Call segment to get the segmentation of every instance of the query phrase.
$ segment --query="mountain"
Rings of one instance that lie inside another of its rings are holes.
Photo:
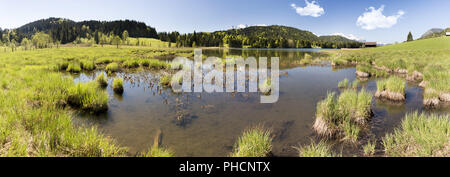
[[[336,42],[357,42],[359,41],[352,40],[339,35],[328,35],[324,36],[320,36],[319,39],[319,40],[323,41]]]
[[[430,38],[438,36],[438,35],[444,31],[444,29],[437,28],[433,28],[429,30],[422,35],[421,38],[422,39]]]

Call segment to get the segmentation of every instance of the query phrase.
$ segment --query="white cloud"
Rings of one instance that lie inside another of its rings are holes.
[[[229,29],[241,29],[253,26],[269,26],[266,24],[260,24],[250,25],[244,24],[240,24],[236,26],[233,26]]]
[[[307,7],[297,7],[297,5],[293,3],[292,5],[291,3],[291,7],[297,11],[295,12],[302,16],[307,16],[318,17],[324,14],[325,12],[323,8],[319,6],[319,4],[315,1],[314,0],[310,2],[307,0],[305,0],[306,6]]]
[[[338,33],[334,33],[331,35],[336,35],[344,37],[351,40],[360,41],[364,41],[366,40],[362,37],[359,37],[355,35],[351,34]]]
[[[383,5],[378,9],[373,8],[375,7],[369,7],[362,15],[358,17],[357,22],[357,26],[359,26],[364,29],[369,30],[373,30],[379,28],[389,28],[396,24],[399,18],[403,16],[405,12],[401,10],[398,11],[396,15],[388,16],[383,15],[384,5]]]

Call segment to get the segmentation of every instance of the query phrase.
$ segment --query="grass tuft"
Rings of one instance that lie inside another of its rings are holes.
[[[299,157],[337,157],[340,156],[333,153],[332,154],[331,146],[324,141],[320,141],[319,143],[315,143],[313,140],[312,143],[310,145],[297,148],[295,149],[297,149],[299,153]]]
[[[121,78],[115,78],[113,82],[112,88],[113,86],[113,91],[118,94],[123,94],[124,90],[123,85],[123,79]]]
[[[159,147],[152,147],[146,152],[141,153],[137,156],[140,157],[173,157],[173,153],[170,149],[166,149]]]
[[[418,157],[446,157],[450,156],[450,118],[448,114],[440,116],[433,114],[420,114],[416,112],[406,115],[401,124],[401,127],[397,129],[392,133],[387,135],[383,138],[383,142],[385,150],[385,154],[389,156]]]
[[[119,65],[116,63],[111,63],[106,66],[106,71],[109,72],[117,72],[119,69]]]
[[[89,112],[95,113],[99,113],[107,111],[108,107],[108,95],[105,90],[100,90],[95,82],[90,82],[88,83],[79,83],[72,87],[68,89],[68,98],[67,102],[71,105],[75,107],[79,107],[83,110]]]
[[[99,75],[96,77],[96,79],[97,83],[103,88],[105,88],[108,84],[108,82],[106,77],[103,73]]]
[[[272,142],[271,131],[265,129],[261,126],[256,126],[245,131],[241,137],[239,137],[237,142],[235,145],[234,150],[232,154],[233,157],[265,157],[269,156],[272,150],[272,147],[271,142]]]

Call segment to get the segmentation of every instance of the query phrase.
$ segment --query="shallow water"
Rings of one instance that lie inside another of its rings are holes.
[[[110,96],[108,113],[96,116],[81,114],[76,119],[98,126],[101,131],[114,139],[123,146],[129,147],[131,154],[145,150],[153,145],[154,138],[158,130],[162,130],[162,146],[168,147],[174,151],[176,156],[225,156],[229,155],[238,137],[249,126],[261,124],[272,129],[274,137],[273,146],[273,152],[275,156],[297,156],[297,151],[292,147],[311,143],[311,139],[317,138],[311,128],[315,118],[316,103],[325,97],[328,91],[340,91],[337,87],[338,82],[346,78],[353,82],[355,78],[355,68],[332,69],[330,65],[301,67],[295,64],[304,57],[305,53],[309,53],[315,57],[321,57],[316,51],[289,50],[210,50],[204,51],[204,55],[211,56],[255,56],[276,56],[280,57],[280,66],[282,75],[280,79],[280,94],[279,101],[273,104],[260,104],[260,93],[189,93],[175,94],[169,89],[158,87],[159,74],[147,71],[138,71],[131,73],[118,73],[115,77],[124,77],[124,96],[115,95],[110,87],[107,88]],[[408,83],[406,91],[407,99],[405,104],[395,104],[374,99],[372,107],[375,115],[371,121],[369,134],[379,138],[399,124],[405,113],[415,111],[426,111],[422,104],[422,90],[413,83]],[[86,81],[93,80],[100,72],[77,75],[75,81]],[[362,86],[373,93],[376,91],[376,80],[362,81]],[[360,154],[358,148],[351,148],[343,151],[349,154]],[[450,109],[441,109],[431,111],[448,113]],[[109,76],[109,84],[113,82]]]

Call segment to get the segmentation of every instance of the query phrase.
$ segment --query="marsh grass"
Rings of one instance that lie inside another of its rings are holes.
[[[119,71],[119,67],[118,63],[111,63],[107,65],[105,69],[106,69],[107,72],[115,72]]]
[[[338,88],[347,88],[348,86],[349,81],[347,78],[343,80],[338,83]]]
[[[352,83],[351,85],[352,89],[357,90],[358,89],[359,81],[355,79]]]
[[[340,155],[332,153],[332,147],[331,145],[324,141],[320,141],[319,143],[315,143],[313,140],[312,143],[310,145],[306,146],[299,147],[295,147],[295,149],[297,149],[299,153],[299,157],[339,157]]]
[[[96,67],[93,61],[82,61],[81,60],[80,65],[83,70],[89,71],[93,71]]]
[[[173,152],[169,149],[166,149],[161,147],[154,147],[150,148],[145,152],[140,153],[139,152],[138,157],[172,157],[174,156]]]
[[[106,77],[106,76],[102,73],[96,77],[96,79],[97,83],[101,86],[100,87],[104,88],[108,85],[108,81]]]
[[[101,113],[107,111],[108,107],[108,95],[105,90],[100,90],[96,83],[94,82],[90,82],[88,83],[79,83],[72,87],[68,89],[68,100],[67,102],[71,105],[75,107],[78,107],[87,112],[96,113]]]
[[[160,76],[160,84],[163,86],[169,86],[169,85],[171,82],[171,76],[169,75],[162,75],[164,76]]]
[[[265,95],[269,95],[271,93],[272,87],[271,79],[269,78],[268,78],[259,85],[259,88],[262,94],[263,93]]]
[[[17,157],[62,157],[115,157],[128,155],[128,149],[120,146],[112,139],[104,135],[94,125],[74,124],[74,115],[79,111],[101,110],[107,108],[108,95],[104,89],[100,89],[96,82],[77,85],[69,73],[62,73],[58,71],[66,71],[70,64],[81,62],[82,70],[88,70],[84,62],[94,61],[96,65],[102,65],[114,62],[121,63],[123,58],[135,58],[143,52],[146,56],[157,57],[165,55],[193,56],[192,49],[160,49],[156,52],[154,49],[126,47],[118,50],[113,46],[105,46],[103,47],[67,47],[0,53],[0,156]],[[77,105],[69,107],[67,105]]]
[[[123,94],[124,90],[123,85],[123,79],[121,78],[115,78],[113,82],[113,83],[112,87],[114,92],[118,94]]]
[[[383,142],[385,150],[385,154],[388,156],[423,157],[435,156],[446,157],[450,156],[450,118],[448,114],[439,116],[434,114],[420,114],[416,112],[406,115],[401,124],[401,126],[392,133],[387,135],[383,138]]]
[[[271,131],[263,128],[262,126],[257,126],[244,131],[243,135],[239,137],[237,143],[235,144],[233,152],[231,156],[236,157],[266,157],[270,155],[272,150],[272,142]]]
[[[138,68],[139,66],[139,62],[136,60],[128,60],[124,62],[123,65],[125,68]]]
[[[405,94],[405,84],[406,86],[405,80],[396,76],[392,76],[387,79],[382,79],[384,80],[377,81],[377,91],[375,95],[378,98],[383,98],[394,101],[403,101],[406,99]]]
[[[66,70],[68,72],[75,73],[79,73],[81,70],[80,64],[75,62],[73,62],[69,64]]]
[[[363,89],[358,92],[355,90],[347,89],[341,93],[337,99],[334,92],[328,93],[326,98],[318,103],[316,114],[316,120],[313,126],[314,129],[319,135],[327,137],[333,137],[337,136],[342,138],[344,140],[351,142],[356,142],[363,126],[368,122],[368,120],[372,115],[371,107],[372,95]]]
[[[367,144],[363,146],[363,151],[365,156],[373,156],[375,154],[376,142],[374,141],[368,141],[368,143]]]

